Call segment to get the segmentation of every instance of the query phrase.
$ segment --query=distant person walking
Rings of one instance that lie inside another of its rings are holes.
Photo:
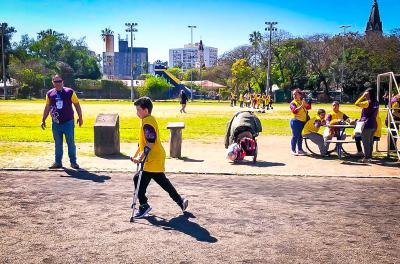
[[[188,98],[185,92],[183,91],[185,90],[181,90],[179,95],[180,101],[181,106],[180,113],[186,113],[186,111],[185,110],[188,99]]]
[[[46,127],[46,119],[50,113],[52,120],[52,131],[55,144],[55,161],[49,168],[51,169],[62,168],[63,144],[63,137],[64,135],[68,146],[68,152],[71,167],[75,169],[79,169],[79,165],[77,163],[76,152],[76,148],[74,140],[74,112],[72,107],[72,103],[77,111],[78,117],[77,122],[81,128],[83,121],[81,108],[76,94],[73,89],[64,87],[63,79],[58,75],[56,75],[51,79],[54,87],[46,93],[46,105],[43,112],[41,127],[44,131]]]

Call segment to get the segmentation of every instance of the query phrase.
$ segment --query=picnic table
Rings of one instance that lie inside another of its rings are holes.
[[[348,128],[355,128],[355,125],[345,124],[337,124],[333,125],[326,125],[326,127],[331,128],[336,128],[339,130],[337,136],[334,138],[326,140],[327,143],[335,143],[335,149],[338,155],[339,159],[341,159],[344,152],[348,154],[343,148],[343,144],[353,143],[357,143],[356,142],[355,140],[346,140],[346,138],[342,139],[345,134],[345,129]]]

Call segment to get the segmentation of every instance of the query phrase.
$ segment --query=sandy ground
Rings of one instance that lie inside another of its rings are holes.
[[[295,177],[211,175],[201,174],[174,174],[169,177],[180,193],[190,200],[188,211],[184,215],[167,195],[154,182],[149,185],[148,194],[154,214],[130,224],[132,188],[131,173],[101,173],[67,170],[40,172],[25,171],[15,172],[0,172],[0,263],[398,263],[400,259],[400,191],[400,181],[396,178]]]

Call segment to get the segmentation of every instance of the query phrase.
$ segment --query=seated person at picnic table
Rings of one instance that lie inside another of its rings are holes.
[[[348,123],[351,123],[351,119],[345,114],[339,110],[339,102],[337,101],[333,101],[332,106],[332,111],[327,114],[325,119],[327,125],[340,125]],[[332,137],[336,136],[336,138],[339,134],[340,128],[327,128],[324,132],[324,136],[325,140],[328,139],[332,139]],[[340,139],[345,139],[346,135],[344,133],[341,138],[337,138]]]
[[[327,148],[326,144],[322,135],[318,133],[320,127],[326,125],[325,116],[326,113],[324,109],[318,109],[317,114],[317,115],[309,120],[308,120],[303,129],[302,133],[303,137],[307,137],[308,138],[319,147],[319,148],[321,155],[325,156],[327,153]]]

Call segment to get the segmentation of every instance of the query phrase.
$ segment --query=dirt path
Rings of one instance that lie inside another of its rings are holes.
[[[49,172],[0,172],[0,263],[219,263],[397,263],[400,259],[400,191],[400,179],[373,179],[290,177],[264,177],[205,175],[171,175],[170,179],[181,193],[190,200],[189,212],[182,214],[179,209],[161,189],[152,182],[149,188],[149,195],[153,215],[133,223],[129,223],[132,185],[131,175],[118,173],[96,174],[88,172],[70,171]]]

